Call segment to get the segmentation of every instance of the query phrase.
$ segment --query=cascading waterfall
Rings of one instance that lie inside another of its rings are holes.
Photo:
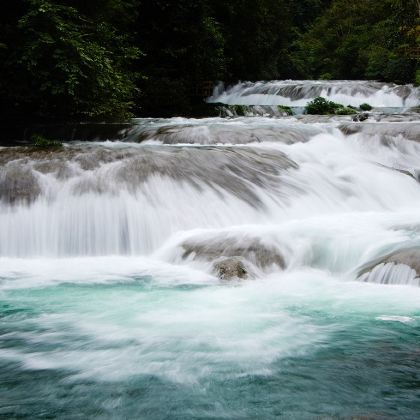
[[[288,80],[286,81],[252,82],[239,83],[225,90],[223,84],[217,86],[208,101],[214,103],[218,103],[242,105],[282,105],[296,107],[302,107],[316,97],[321,96],[338,103],[357,107],[364,103],[369,103],[372,107],[383,108],[406,108],[418,106],[420,99],[420,88],[409,85],[400,85],[369,81],[302,81]]]
[[[7,399],[28,401],[34,392],[43,406],[65,417],[77,406],[84,415],[163,418],[170,406],[174,417],[249,418],[255,416],[254,403],[264,408],[265,417],[308,418],[327,415],[342,417],[366,416],[415,418],[414,370],[417,362],[420,319],[420,123],[416,112],[382,113],[375,111],[366,122],[353,122],[350,116],[253,117],[190,119],[137,119],[127,141],[73,142],[49,151],[26,146],[0,148],[0,379]],[[320,95],[347,104],[369,103],[377,107],[413,107],[419,104],[419,88],[367,82],[284,82],[245,83],[214,95],[212,102],[304,105],[310,98]],[[271,400],[277,399],[280,411],[275,413]],[[84,396],[94,383],[89,402]],[[12,418],[8,407],[0,415]],[[329,401],[324,411],[314,410]]]

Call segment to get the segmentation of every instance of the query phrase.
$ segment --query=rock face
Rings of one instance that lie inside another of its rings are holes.
[[[41,191],[40,187],[36,178],[29,168],[12,163],[7,165],[0,170],[0,201],[2,201],[10,204],[29,203],[33,201],[37,198]]]
[[[212,272],[218,277],[223,280],[228,280],[236,278],[243,279],[252,278],[256,276],[256,271],[273,268],[276,269],[284,269],[286,264],[283,257],[275,247],[262,243],[260,239],[253,237],[214,237],[206,239],[205,243],[192,240],[183,243],[182,246],[183,251],[182,258],[206,262],[212,262]]]
[[[406,249],[397,251],[370,263],[359,272],[359,279],[366,281],[371,281],[386,284],[411,284],[420,285],[420,247],[413,247]]]
[[[420,248],[413,248],[405,250],[398,251],[386,257],[383,261],[385,263],[404,264],[416,271],[417,276],[420,276]]]
[[[259,239],[253,238],[243,238],[239,239],[233,238],[216,238],[208,240],[205,244],[191,241],[185,242],[182,246],[184,251],[182,255],[183,259],[190,258],[195,260],[210,261],[214,261],[221,257],[231,258],[234,257],[240,257],[250,262],[259,268],[263,269],[268,267],[274,265],[281,269],[285,268],[285,262],[283,258],[275,248],[263,244]]]
[[[362,122],[368,119],[369,118],[369,114],[365,113],[360,113],[356,115],[351,119],[356,122]]]
[[[40,150],[34,147],[15,147],[0,149],[0,200],[7,203],[31,202],[41,193],[37,181],[39,173],[48,174],[59,180],[74,177],[75,181],[71,189],[76,195],[107,192],[117,195],[122,188],[134,194],[141,189],[150,178],[168,178],[178,183],[186,184],[200,192],[207,189],[220,196],[228,194],[255,208],[263,208],[265,204],[254,187],[261,188],[277,193],[287,182],[282,176],[286,171],[298,169],[298,165],[278,150],[256,150],[251,147],[221,147],[217,146],[195,147],[126,147],[118,148],[86,145],[78,146],[68,145],[62,148],[51,150]]]
[[[420,140],[420,125],[418,122],[418,115],[415,123],[411,122],[392,122],[386,121],[378,123],[372,123],[368,122],[362,123],[356,122],[341,124],[338,128],[346,135],[350,135],[358,133],[362,133],[368,136],[380,136],[381,140],[384,145],[393,144],[390,140],[395,140],[395,137],[401,136],[408,140],[419,142]]]
[[[237,257],[230,258],[225,258],[213,264],[213,271],[219,279],[224,280],[231,280],[236,278],[240,279],[244,279],[248,278],[249,274],[248,270],[246,269],[245,265],[241,259]]]

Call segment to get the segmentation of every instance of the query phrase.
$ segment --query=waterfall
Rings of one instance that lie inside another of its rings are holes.
[[[323,415],[350,418],[396,416],[416,419],[415,369],[418,363],[420,312],[420,123],[417,109],[371,110],[366,121],[353,121],[352,116],[282,115],[263,105],[247,116],[218,118],[135,118],[124,136],[106,141],[72,141],[52,148],[21,144],[0,148],[0,381],[2,385],[0,418],[33,417],[33,413],[71,417],[80,412],[82,417],[148,417],[155,409],[164,417],[193,418],[315,418]],[[415,105],[416,88],[365,82],[286,82],[243,84],[219,94],[219,98],[282,101],[304,104],[311,96],[329,92],[329,97],[383,105]]]
[[[357,107],[366,102],[375,108],[406,108],[418,106],[420,99],[420,88],[412,85],[400,85],[371,81],[302,81],[288,80],[283,81],[246,82],[239,83],[226,89],[221,85],[216,86],[213,94],[208,101],[212,103],[221,103],[235,105],[253,105],[266,106],[281,105],[295,107],[302,107],[316,97],[321,96],[338,103]]]
[[[412,120],[392,122],[391,118],[356,124],[346,117],[314,123],[301,118],[271,118],[255,117],[232,119],[214,118],[195,120],[178,118],[170,120],[138,120],[127,142],[72,142],[57,150],[29,152],[25,147],[6,148],[0,151],[2,166],[0,170],[0,257],[13,258],[99,256],[155,256],[170,264],[189,264],[209,274],[213,263],[221,256],[241,256],[249,271],[259,276],[268,271],[317,266],[355,278],[355,270],[409,235],[404,229],[397,229],[408,219],[419,225],[420,188],[418,181],[420,154],[420,124]],[[260,264],[267,255],[277,255],[285,264]],[[351,241],[337,242],[337,237],[350,237]],[[319,226],[326,224],[331,229],[319,231]],[[364,230],[368,224],[369,236],[364,238]],[[241,241],[248,243],[247,247],[238,247]],[[356,224],[364,227],[359,232]],[[258,248],[260,257],[254,257]]]

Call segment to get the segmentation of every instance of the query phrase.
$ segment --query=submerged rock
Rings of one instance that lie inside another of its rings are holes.
[[[244,263],[240,258],[236,257],[223,259],[213,264],[212,271],[216,274],[219,279],[224,280],[231,280],[236,278],[241,279],[245,279],[249,277],[249,273]]]
[[[409,284],[420,285],[420,247],[412,247],[391,253],[377,260],[367,264],[359,273],[359,278],[364,281],[386,284]]]

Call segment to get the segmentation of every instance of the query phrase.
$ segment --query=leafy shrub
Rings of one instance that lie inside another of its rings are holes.
[[[350,115],[358,112],[354,109],[349,107],[345,107],[344,105],[336,103],[332,101],[329,101],[321,97],[317,97],[306,105],[305,110],[306,114],[323,115]]]
[[[34,134],[31,138],[33,146],[37,148],[44,149],[56,148],[60,148],[63,146],[61,142],[54,140],[48,139],[40,135]]]
[[[293,111],[291,107],[282,105],[277,106],[277,108],[280,113],[284,113],[288,115],[293,115]]]
[[[321,80],[332,80],[333,78],[332,74],[328,72],[321,74],[319,78]]]
[[[370,105],[366,103],[364,103],[360,105],[359,108],[363,111],[368,111],[372,110],[373,107]]]
[[[352,115],[357,114],[358,111],[352,107],[343,107],[345,106],[338,108],[335,112],[336,115]]]

